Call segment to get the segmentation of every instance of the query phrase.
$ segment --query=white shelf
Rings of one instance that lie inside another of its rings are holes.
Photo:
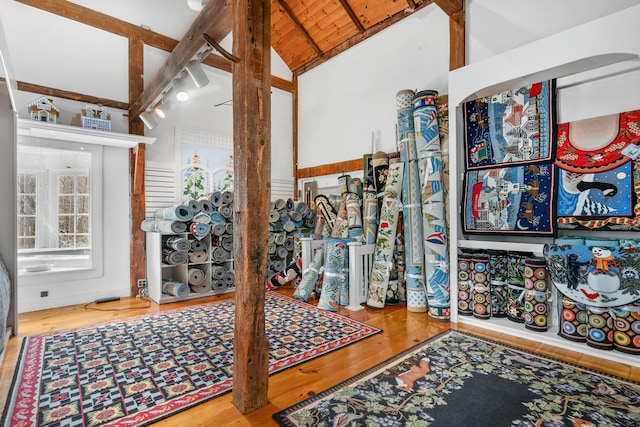
[[[466,101],[545,80],[573,76],[586,83],[594,81],[593,75],[606,77],[606,67],[613,64],[636,63],[640,57],[640,27],[636,24],[640,19],[640,4],[609,15],[458,69],[449,72],[449,118],[451,147],[458,147],[450,152],[450,177],[449,194],[452,211],[450,229],[450,264],[456,272],[459,248],[489,249],[524,252],[532,252],[537,256],[541,256],[545,243],[551,242],[551,238],[531,236],[494,236],[467,234],[463,235],[460,220],[463,192],[463,174],[465,169],[463,108]],[[526,329],[524,325],[501,318],[481,319],[458,315],[457,274],[451,274],[451,321],[467,324],[500,332],[634,366],[640,366],[640,357],[615,350],[610,351],[597,349],[582,343],[574,342],[557,335],[558,327],[555,300],[550,306],[550,329],[546,332],[539,332]],[[582,73],[590,71],[588,80]],[[617,104],[627,105],[622,99]]]

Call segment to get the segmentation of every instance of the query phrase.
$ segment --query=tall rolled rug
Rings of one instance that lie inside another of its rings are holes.
[[[548,296],[548,290],[546,262],[544,258],[525,258],[524,303],[524,324],[526,329],[543,332],[548,330],[548,308],[547,304]]]
[[[325,246],[324,271],[323,275],[322,288],[317,308],[328,311],[337,311],[338,309],[341,288],[344,281],[344,269],[345,259],[348,255],[348,248],[346,239],[328,238],[325,241]]]
[[[489,254],[483,253],[478,253],[473,255],[472,261],[473,289],[472,288],[473,309],[472,316],[480,319],[489,319],[491,316],[491,297],[489,279],[489,261],[490,257]]]
[[[472,264],[473,266],[473,254],[461,252],[458,256],[458,314],[467,316],[471,316],[473,313],[472,295],[473,279]]]
[[[345,193],[345,201],[347,213],[348,227],[348,237],[353,238],[359,238],[363,235],[362,213],[360,196],[356,193],[347,192],[349,193]]]
[[[438,96],[437,101],[437,118],[441,150],[441,155],[443,174],[442,172],[445,197],[445,200],[449,200],[448,196],[449,174],[449,121],[448,94]],[[447,222],[448,225],[450,218],[450,207],[448,203],[445,203],[445,207]]]
[[[588,346],[604,350],[614,350],[614,323],[613,310],[606,307],[587,306],[587,336],[586,341]]]
[[[491,296],[491,317],[506,317],[508,309],[508,257],[505,251],[489,251],[490,258],[489,263],[490,288]]]
[[[396,94],[396,102],[399,148],[401,159],[405,168],[403,179],[403,190],[402,195],[403,209],[405,256],[405,273],[407,310],[414,312],[427,312],[427,297],[424,274],[424,256],[421,193],[421,183],[414,129],[413,106],[414,90],[402,90]]]
[[[309,298],[311,294],[315,289],[319,279],[323,271],[324,257],[324,250],[318,250],[315,254],[307,269],[302,272],[302,278],[298,286],[294,292],[293,297],[294,299],[306,302]]]
[[[640,355],[640,300],[636,300],[634,303],[618,307],[614,311],[615,316],[614,327],[614,348],[619,351],[630,354]]]
[[[569,340],[579,342],[585,342],[587,333],[587,313],[585,304],[579,303],[566,296],[562,295],[561,303],[558,335]]]
[[[404,170],[402,162],[397,162],[389,165],[389,173],[386,181],[380,214],[370,282],[366,304],[372,308],[382,308],[384,307],[392,262],[395,240]]]
[[[388,174],[389,174],[389,161],[388,154],[382,151],[378,151],[372,155],[372,158],[371,162],[375,191],[379,194],[383,193]]]
[[[422,222],[425,258],[424,268],[427,291],[429,317],[435,320],[448,321],[450,316],[449,273],[449,264],[444,191],[442,172],[441,150],[436,108],[437,91],[427,90],[416,93],[413,102],[413,112],[416,146],[419,159],[418,163],[421,179]]]
[[[363,198],[363,206],[362,208],[363,222],[364,244],[375,244],[378,225],[378,200],[375,191],[365,191]]]
[[[521,253],[512,252],[508,254],[508,272],[509,270],[508,285],[509,290],[508,297],[508,312],[507,316],[509,320],[518,323],[524,323],[524,281],[525,257],[530,256],[529,254],[525,255]]]

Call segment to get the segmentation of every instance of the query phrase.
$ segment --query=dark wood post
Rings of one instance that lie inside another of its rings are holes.
[[[233,54],[240,59],[232,66],[233,80],[234,161],[235,176],[234,183],[234,206],[235,298],[236,304],[234,338],[233,389],[232,403],[244,414],[267,405],[268,371],[268,344],[265,332],[265,289],[267,254],[268,222],[270,202],[271,148],[270,43],[270,0],[233,0]]]

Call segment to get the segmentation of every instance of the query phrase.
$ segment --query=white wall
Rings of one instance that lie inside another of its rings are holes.
[[[397,24],[304,74],[299,79],[299,168],[303,168],[354,159],[371,152],[371,132],[379,132],[380,141],[374,150],[395,151],[395,93],[403,89],[434,89],[443,94],[448,92],[449,37],[448,18],[436,5],[432,4]],[[605,2],[598,0],[541,0],[534,2],[523,0],[466,0],[466,33],[467,63],[476,62],[605,15],[637,4],[638,0],[620,0]],[[560,120],[574,120],[598,113],[609,108],[631,108],[639,97],[624,96],[630,89],[636,93],[638,86],[634,77],[627,74],[589,85],[572,86],[576,78],[558,81],[562,88],[559,100],[561,113]],[[589,93],[625,99],[615,107],[602,107],[597,111],[590,107],[594,102]],[[336,176],[316,177],[319,187],[332,191],[336,186]],[[548,52],[549,55],[562,55],[562,52]],[[310,178],[299,181],[300,188]],[[589,77],[577,76],[583,80]]]

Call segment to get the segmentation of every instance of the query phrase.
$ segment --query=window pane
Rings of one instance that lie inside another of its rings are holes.
[[[89,236],[87,235],[77,235],[76,242],[77,247],[89,247]]]
[[[18,179],[18,193],[22,193],[35,194],[36,190],[36,176],[29,174],[19,174]]]
[[[77,219],[77,223],[76,232],[79,233],[88,233],[89,231],[89,219],[88,215],[78,215]]]
[[[18,213],[21,215],[35,215],[36,211],[35,210],[35,197],[33,196],[22,195],[18,197]]]
[[[59,234],[70,234],[75,232],[74,217],[70,215],[59,215],[58,220]]]
[[[81,214],[84,213],[84,214],[89,213],[89,207],[90,209],[89,202],[89,196],[78,196],[77,199],[77,213]]]
[[[89,177],[87,176],[78,176],[77,179],[77,193],[82,194],[88,194],[90,189],[89,188]]]
[[[35,248],[35,238],[19,238],[18,241],[18,249],[31,249]]]
[[[22,237],[31,236],[35,236],[35,217],[18,217],[18,236]]]
[[[75,211],[74,207],[75,203],[74,202],[74,196],[60,196],[59,199],[58,212],[61,214],[73,214]]]
[[[59,177],[59,193],[62,194],[73,194],[75,189],[75,177],[73,176],[66,176],[64,175]]]
[[[59,248],[70,248],[74,247],[74,237],[72,234],[71,236],[67,235],[60,235],[59,237],[58,244]]]

